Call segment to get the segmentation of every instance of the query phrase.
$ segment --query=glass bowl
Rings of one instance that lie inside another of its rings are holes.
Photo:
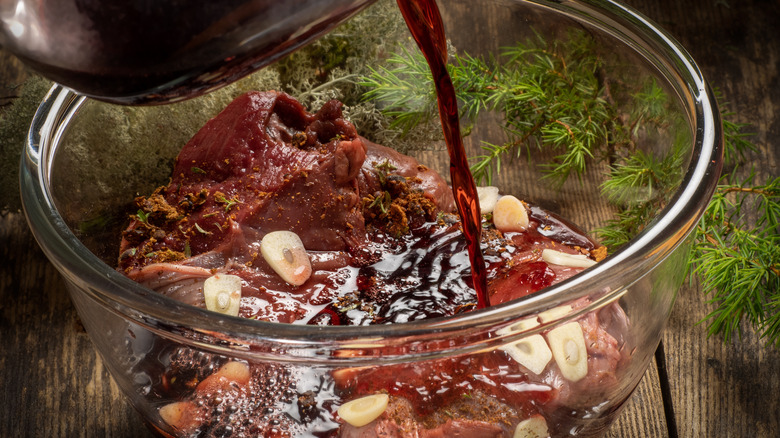
[[[671,156],[672,185],[640,185],[611,194],[604,182],[611,166],[619,170],[628,158],[613,150],[610,160],[590,160],[588,172],[559,184],[550,183],[543,165],[560,153],[530,147],[503,164],[491,183],[591,232],[624,218],[628,207],[643,205],[645,214],[603,261],[567,279],[519,299],[453,316],[400,323],[354,327],[283,324],[221,315],[148,290],[115,270],[120,236],[133,209],[133,199],[168,181],[174,157],[196,130],[237,95],[252,87],[284,87],[278,76],[251,78],[209,95],[184,102],[159,107],[119,107],[87,99],[54,85],[35,116],[22,160],[22,200],[30,226],[43,250],[62,274],[83,324],[115,380],[153,432],[166,436],[374,436],[384,427],[401,437],[404,427],[426,436],[521,436],[523,429],[533,436],[599,436],[609,427],[640,380],[652,358],[686,271],[689,237],[716,186],[722,163],[722,131],[713,95],[691,57],[673,39],[637,12],[610,1],[450,1],[441,11],[456,53],[488,58],[517,41],[571,42],[584,33],[594,43],[587,47],[603,61],[595,76],[626,126],[632,149],[660,163]],[[398,422],[381,416],[365,426],[341,427],[337,409],[350,399],[374,393],[406,396],[410,406]],[[485,142],[498,145],[505,134],[498,118],[484,113],[471,128],[465,143],[472,156],[483,154]],[[583,330],[587,361],[585,379],[564,376],[565,362],[580,363],[575,343],[553,344],[554,332],[573,325]],[[443,174],[449,164],[439,142],[437,147],[407,152]],[[664,104],[651,116],[638,107],[648,83]],[[552,355],[539,370],[518,358],[531,349],[550,350]],[[388,42],[384,41],[371,64],[386,62]],[[291,89],[303,98],[324,87],[310,84],[310,89]],[[382,1],[362,14],[377,13]],[[398,44],[409,44],[404,34]]]

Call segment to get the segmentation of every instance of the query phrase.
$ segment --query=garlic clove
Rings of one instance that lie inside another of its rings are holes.
[[[389,402],[389,396],[386,394],[376,394],[352,400],[342,405],[338,410],[338,415],[346,422],[355,427],[361,427],[370,423],[380,416],[386,409]]]
[[[504,335],[522,332],[532,329],[539,326],[540,323],[535,315],[534,317],[527,318],[516,322],[506,327],[499,329],[496,333],[500,335]]]
[[[179,401],[170,403],[161,407],[158,412],[163,421],[170,426],[180,431],[188,431],[196,428],[200,423],[195,414],[197,409],[194,403],[185,401]]]
[[[499,198],[493,210],[493,222],[497,229],[503,232],[509,232],[514,231],[518,232],[523,231],[528,227],[529,221],[527,210],[523,202],[511,195],[507,195]]]
[[[533,335],[499,348],[508,354],[516,361],[534,373],[538,375],[542,373],[552,358],[552,353],[542,335]]]
[[[237,316],[239,311],[242,284],[240,277],[233,275],[221,274],[217,274],[206,279],[203,286],[203,290],[205,303],[208,310],[228,315]]]
[[[296,233],[288,231],[277,231],[266,234],[261,241],[261,252],[265,260],[278,275],[286,282],[295,286],[299,286],[303,284],[308,280],[312,273],[311,262],[300,238]]]
[[[352,381],[359,376],[361,372],[369,369],[372,367],[364,366],[359,367],[354,367],[337,369],[332,371],[331,374],[333,378],[337,385],[341,387],[345,387],[353,383]]]
[[[539,326],[540,322],[538,321],[538,317],[535,316],[521,320],[515,323],[511,326],[513,330],[518,331],[524,331],[532,329]]]
[[[246,363],[237,361],[230,361],[221,366],[217,372],[219,376],[242,385],[248,385],[250,378],[250,371],[249,367]]]
[[[514,433],[513,438],[546,438],[550,436],[545,419],[540,415],[535,415],[519,423],[516,428]]]
[[[542,252],[542,259],[546,262],[552,264],[570,267],[576,267],[587,268],[596,264],[597,262],[589,258],[583,254],[572,254],[550,249],[544,249]]]
[[[539,313],[538,317],[540,322],[544,324],[553,321],[563,318],[567,315],[572,311],[572,307],[569,305],[562,305],[547,310]]]
[[[483,187],[476,187],[479,203],[480,209],[482,214],[490,213],[493,212],[495,205],[499,198],[499,191],[498,187],[490,186]]]
[[[588,356],[585,344],[584,336],[580,324],[576,322],[570,322],[554,329],[547,333],[547,339],[555,361],[559,368],[563,377],[572,382],[576,382],[585,377],[588,371]]]
[[[250,370],[248,365],[244,362],[230,361],[221,366],[219,369],[199,382],[196,388],[199,392],[208,394],[220,391],[227,391],[236,385],[245,386],[249,383],[250,377]]]

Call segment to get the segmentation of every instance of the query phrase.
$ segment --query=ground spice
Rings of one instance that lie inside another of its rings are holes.
[[[408,179],[399,175],[387,174],[380,180],[382,190],[374,194],[366,195],[363,199],[363,212],[367,227],[372,227],[393,237],[398,238],[409,233],[412,228],[437,219],[437,209],[433,201],[420,190],[412,188]],[[384,172],[395,170],[389,166],[384,166],[380,170]]]
[[[164,187],[159,187],[148,197],[139,197],[135,199],[136,205],[146,213],[147,222],[154,226],[162,226],[167,223],[179,220],[182,216],[176,207],[170,205],[164,197]]]

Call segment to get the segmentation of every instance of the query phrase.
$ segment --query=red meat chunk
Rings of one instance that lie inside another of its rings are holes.
[[[290,95],[277,92],[251,92],[239,97],[200,130],[184,147],[177,158],[170,184],[137,201],[146,217],[136,216],[123,235],[119,267],[128,276],[155,290],[189,304],[203,306],[202,285],[205,279],[217,272],[235,274],[245,280],[241,314],[273,321],[292,322],[313,315],[317,307],[333,301],[336,288],[346,280],[340,269],[350,264],[364,264],[376,259],[369,246],[362,197],[383,190],[377,166],[385,164],[413,190],[421,193],[434,207],[423,212],[427,216],[452,209],[452,196],[443,178],[413,159],[359,137],[354,126],[342,117],[342,104],[335,100],[327,103],[315,114],[309,113]],[[259,243],[265,234],[279,230],[292,231],[299,236],[312,257],[313,274],[310,281],[299,287],[290,286],[280,279],[260,255]]]

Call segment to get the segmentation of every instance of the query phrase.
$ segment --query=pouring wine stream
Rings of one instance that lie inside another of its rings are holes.
[[[472,282],[478,298],[477,309],[489,306],[489,298],[487,292],[487,273],[480,245],[481,239],[481,214],[475,184],[470,171],[460,132],[458,106],[453,84],[447,69],[447,49],[443,23],[435,0],[397,0],[398,5],[414,38],[429,64],[436,89],[439,112],[450,159],[450,173],[455,201],[460,214],[472,269]]]

